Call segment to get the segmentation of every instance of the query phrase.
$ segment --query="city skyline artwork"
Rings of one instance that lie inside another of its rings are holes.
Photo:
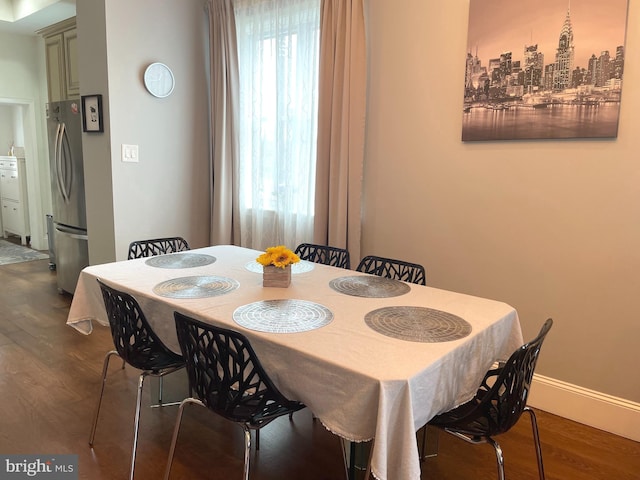
[[[471,0],[465,70],[462,140],[471,141],[588,138],[616,138],[617,134],[623,81],[628,0],[541,0],[535,3],[500,0]]]

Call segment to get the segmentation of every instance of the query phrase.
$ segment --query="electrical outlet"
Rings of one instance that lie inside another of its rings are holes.
[[[139,162],[138,145],[132,145],[122,144],[121,157],[122,162]]]

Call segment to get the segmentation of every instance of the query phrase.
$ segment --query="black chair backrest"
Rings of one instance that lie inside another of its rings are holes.
[[[341,248],[329,246],[319,245],[308,243],[302,243],[296,247],[295,252],[299,257],[300,259],[316,263],[339,267],[341,268],[350,269],[350,256],[348,250]]]
[[[422,285],[426,285],[426,275],[424,267],[421,265],[394,259],[370,255],[363,258],[360,262],[356,270],[360,272],[367,273],[379,276],[403,281]]]
[[[470,412],[470,416],[475,415],[482,419],[482,425],[478,431],[463,432],[471,435],[478,434],[491,436],[506,432],[518,421],[526,405],[532,379],[541,348],[545,338],[552,326],[554,320],[550,318],[545,322],[536,338],[517,349],[503,366],[489,371],[486,375],[476,395],[477,404],[474,413]],[[460,422],[469,423],[469,416],[467,420],[460,418]]]
[[[301,403],[289,400],[280,393],[262,367],[248,339],[239,332],[214,326],[175,312],[175,321],[178,340],[185,359],[189,380],[190,389],[208,408],[230,420],[257,427],[285,413],[305,407]]]
[[[189,250],[190,248],[187,241],[181,237],[169,237],[167,238],[161,238],[135,241],[130,243],[128,253],[128,259],[142,258],[171,253],[185,251]]]
[[[115,348],[121,358],[130,365],[141,370],[156,370],[183,363],[181,356],[168,349],[151,328],[145,316],[138,303],[133,296],[115,289],[98,280],[102,293]]]

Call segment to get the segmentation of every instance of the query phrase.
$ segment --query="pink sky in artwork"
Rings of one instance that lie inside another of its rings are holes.
[[[554,62],[560,33],[569,8],[574,37],[575,53],[574,66],[588,68],[588,59],[594,54],[598,57],[603,50],[608,50],[611,57],[615,57],[616,48],[624,44],[627,18],[628,0],[539,0],[532,2],[524,2],[509,0],[470,0],[470,7],[468,37],[468,52],[479,57],[483,66],[487,66],[490,59],[499,57],[502,52],[511,51],[513,60],[523,60],[524,46],[538,44],[538,52],[543,52],[545,65]]]

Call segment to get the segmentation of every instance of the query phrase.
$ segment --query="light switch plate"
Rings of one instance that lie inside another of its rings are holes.
[[[122,144],[121,157],[122,162],[139,162],[138,145],[134,145]]]

